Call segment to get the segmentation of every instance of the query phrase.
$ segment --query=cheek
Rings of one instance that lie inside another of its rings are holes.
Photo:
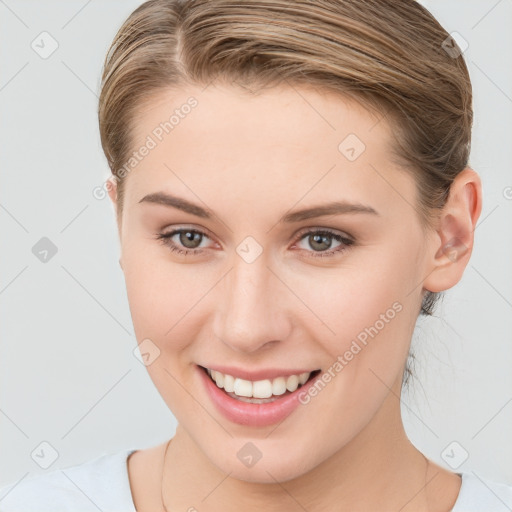
[[[146,338],[153,340],[164,353],[179,351],[189,344],[195,333],[194,330],[198,323],[196,315],[201,312],[205,303],[204,299],[218,279],[205,265],[177,264],[166,257],[165,250],[154,242],[140,244],[140,248],[127,243],[128,250],[123,250],[123,268],[129,305],[136,336],[139,343]]]
[[[406,301],[400,287],[385,281],[374,281],[368,273],[363,278],[355,281],[344,279],[330,282],[327,301],[324,295],[312,293],[308,296],[311,308],[316,310],[325,327],[314,321],[305,321],[301,324],[309,331],[309,337],[321,345],[328,357],[331,375],[344,375],[339,380],[344,381],[342,392],[349,391],[345,399],[354,398],[359,401],[360,396],[369,394],[368,382],[375,382],[377,373],[390,387],[396,378],[407,355],[415,317],[415,308],[410,305],[410,298]]]
[[[300,313],[302,327],[313,330],[311,335],[330,344],[333,349],[344,350],[346,343],[359,336],[364,339],[366,330],[376,327],[385,339],[384,330],[395,337],[402,331],[401,338],[405,344],[409,341],[406,335],[417,316],[415,309],[421,287],[417,286],[421,279],[421,272],[417,265],[418,255],[412,253],[418,250],[411,246],[410,251],[403,249],[397,250],[394,244],[390,243],[385,246],[358,249],[341,261],[336,268],[323,268],[303,265],[299,268],[282,269],[283,279],[307,307],[303,307],[295,298],[295,313]]]
[[[334,382],[333,388],[344,404],[356,408],[366,402],[371,410],[383,397],[385,392],[401,375],[402,366],[406,360],[417,315],[418,301],[417,296],[411,292],[418,284],[420,271],[417,266],[416,248],[410,246],[410,252],[405,250],[397,251],[391,242],[387,247],[373,248],[360,252],[335,269],[316,269],[305,272],[292,272],[284,279],[309,308],[296,306],[296,312],[300,312],[300,317],[297,321],[307,333],[307,338],[316,341],[326,355],[324,370],[330,370],[325,379]]]
[[[150,352],[152,361],[145,366],[149,376],[170,410],[180,419],[194,416],[197,412],[194,408],[194,402],[184,388],[191,389],[184,370],[190,362],[187,351],[191,342],[198,333],[194,330],[198,324],[197,314],[200,310],[201,299],[210,287],[208,277],[199,277],[193,265],[178,265],[166,259],[164,250],[159,247],[155,248],[142,242],[127,244],[123,254],[123,268],[129,305],[136,338],[141,345],[141,353],[145,349]]]

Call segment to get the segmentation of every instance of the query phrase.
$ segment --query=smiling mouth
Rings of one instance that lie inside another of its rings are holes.
[[[256,381],[252,381],[235,377],[231,375],[207,368],[201,366],[200,368],[206,373],[213,382],[229,396],[234,399],[244,402],[259,404],[270,403],[290,394],[296,391],[320,373],[320,369],[310,372],[278,377],[273,379],[267,379]]]

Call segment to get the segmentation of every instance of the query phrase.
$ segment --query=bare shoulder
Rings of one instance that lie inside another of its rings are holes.
[[[164,443],[151,447],[133,452],[127,459],[127,467],[129,478],[130,486],[135,507],[138,511],[153,510],[158,509],[161,505],[161,480],[163,461],[163,455],[167,441]]]
[[[136,471],[142,469],[145,473],[157,470],[161,471],[164,451],[167,441],[166,442],[145,449],[137,450],[130,455],[127,460],[129,471],[132,469]]]
[[[427,481],[428,482],[427,489],[428,502],[432,506],[432,510],[438,511],[450,511],[453,507],[459,495],[462,483],[462,479],[459,475],[448,470],[442,467],[430,460],[430,467],[428,472]]]

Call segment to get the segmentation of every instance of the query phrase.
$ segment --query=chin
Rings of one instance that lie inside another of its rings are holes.
[[[303,475],[313,468],[313,464],[309,465],[299,454],[295,454],[301,462],[295,460],[285,453],[276,453],[269,457],[263,462],[263,457],[251,467],[246,467],[242,464],[233,463],[233,460],[223,460],[221,465],[217,465],[224,473],[229,473],[231,478],[251,483],[270,484],[283,483],[297,478]]]
[[[322,453],[300,438],[289,436],[287,440],[273,440],[261,438],[237,437],[217,443],[211,443],[207,446],[198,446],[214,466],[224,473],[235,479],[252,483],[271,484],[286,482],[300,477],[312,470],[325,459],[329,457],[328,453]]]

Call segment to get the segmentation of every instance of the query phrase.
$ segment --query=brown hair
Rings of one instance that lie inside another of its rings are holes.
[[[468,164],[473,116],[471,83],[466,65],[458,47],[432,15],[414,0],[149,0],[137,8],[119,29],[105,59],[99,105],[99,120],[101,143],[113,175],[118,181],[118,216],[122,210],[124,175],[120,172],[133,149],[132,135],[136,110],[157,93],[165,89],[208,84],[213,81],[236,83],[253,91],[285,83],[306,84],[348,95],[382,116],[387,116],[396,142],[393,150],[397,163],[412,172],[418,185],[417,211],[425,227],[431,226],[447,199],[452,181]],[[425,292],[420,313],[431,316],[439,293]]]

